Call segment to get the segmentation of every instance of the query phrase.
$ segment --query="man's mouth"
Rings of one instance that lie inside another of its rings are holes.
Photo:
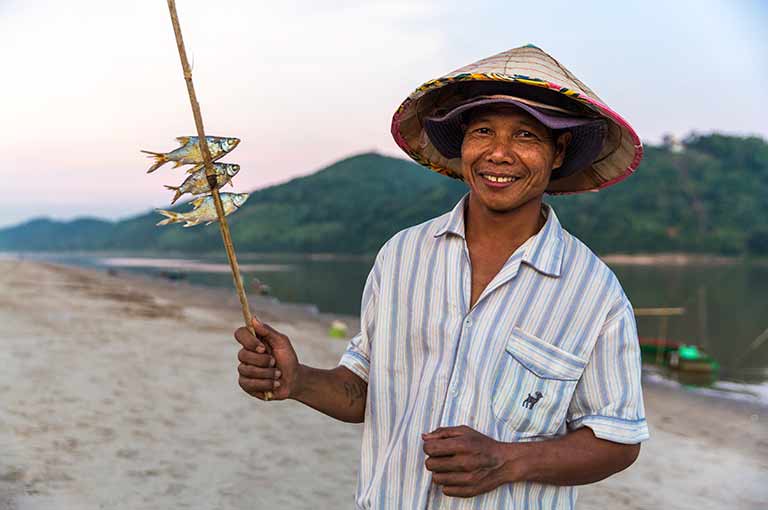
[[[510,184],[520,180],[520,176],[494,174],[479,172],[478,174],[483,180],[492,185],[498,186],[502,186]]]

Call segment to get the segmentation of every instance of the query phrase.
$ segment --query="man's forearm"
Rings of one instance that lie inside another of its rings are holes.
[[[523,443],[505,443],[506,473],[509,482],[524,480],[557,485],[579,485],[591,483],[601,480],[630,466],[638,456],[640,448],[639,444],[630,445],[617,443],[596,438],[591,430],[585,427],[560,438],[546,441]]]
[[[300,383],[297,393],[291,397],[327,415],[342,421],[354,423],[361,423],[364,419],[367,391],[367,383],[348,369],[342,366],[327,370],[299,365],[299,377]]]

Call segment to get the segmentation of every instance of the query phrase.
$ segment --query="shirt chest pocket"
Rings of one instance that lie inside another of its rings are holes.
[[[493,389],[492,407],[495,417],[505,425],[506,431],[514,438],[521,438],[555,434],[563,423],[576,385],[586,365],[586,361],[515,327],[507,343],[496,372]]]

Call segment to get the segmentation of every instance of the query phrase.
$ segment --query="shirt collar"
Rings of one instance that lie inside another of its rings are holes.
[[[467,192],[462,198],[450,212],[449,212],[445,221],[438,231],[435,233],[434,237],[439,237],[448,233],[450,233],[465,238],[465,228],[464,217],[465,205],[469,195]]]
[[[545,224],[537,234],[531,238],[531,243],[527,246],[522,258],[523,262],[533,267],[538,271],[544,274],[555,277],[559,277],[561,273],[563,254],[564,250],[563,241],[563,229],[552,207],[544,202],[543,206],[544,212],[547,217]]]
[[[524,251],[521,261],[529,265],[544,274],[555,277],[559,277],[561,273],[563,253],[563,229],[553,209],[549,204],[543,203],[543,209],[547,219],[540,231],[521,246]],[[467,193],[448,214],[443,224],[433,236],[437,238],[449,233],[465,239],[465,205],[468,198]]]

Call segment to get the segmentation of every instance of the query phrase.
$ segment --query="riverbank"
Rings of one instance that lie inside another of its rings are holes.
[[[724,256],[709,254],[681,253],[644,253],[624,254],[619,253],[615,254],[606,254],[599,256],[607,265],[654,266],[724,266],[737,264],[743,262],[744,259],[740,257]]]
[[[0,260],[14,260],[20,258],[28,258],[32,260],[56,259],[58,257],[89,257],[107,261],[104,265],[121,266],[114,258],[129,260],[129,266],[133,266],[139,261],[144,260],[148,262],[156,260],[152,265],[142,267],[165,267],[165,261],[172,260],[186,261],[196,258],[206,260],[222,257],[220,251],[195,253],[170,251],[158,252],[143,250],[134,252],[123,250],[115,252],[109,251],[0,251]],[[701,253],[673,252],[669,253],[602,253],[598,256],[606,263],[610,265],[661,266],[719,266],[743,263],[747,259],[743,256],[735,256]],[[243,251],[238,257],[247,260],[258,260],[264,258],[280,258],[288,261],[301,260],[324,261],[373,261],[377,253],[359,254],[329,253],[264,253]],[[749,262],[762,265],[768,264],[768,257],[749,257]]]
[[[356,478],[361,426],[340,423],[293,402],[261,403],[246,396],[236,384],[236,345],[231,332],[242,320],[237,299],[230,290],[197,287],[136,276],[110,276],[104,272],[17,260],[0,260],[0,396],[0,510],[223,508],[350,508]],[[758,509],[768,504],[768,491],[762,478],[768,467],[768,415],[763,407],[691,394],[657,384],[646,386],[646,407],[653,435],[636,463],[627,471],[581,491],[579,508],[674,509]],[[346,342],[327,337],[332,315],[312,313],[307,307],[274,303],[269,299],[251,298],[257,315],[291,337],[303,362],[322,367],[335,366]],[[354,318],[344,318],[353,333],[359,326]]]

